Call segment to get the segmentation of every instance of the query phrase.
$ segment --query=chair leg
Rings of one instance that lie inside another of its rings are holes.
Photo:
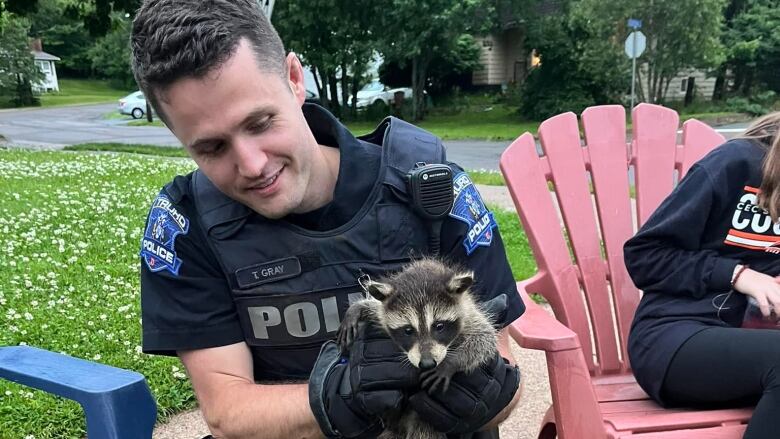
[[[556,425],[553,423],[548,423],[543,425],[538,435],[538,439],[556,439],[557,435]]]

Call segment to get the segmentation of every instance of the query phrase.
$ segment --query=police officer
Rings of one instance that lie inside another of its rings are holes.
[[[506,328],[500,331],[499,356],[471,374],[457,373],[448,392],[421,393],[416,372],[384,334],[371,328],[361,333],[347,359],[319,349],[333,337],[349,303],[362,295],[359,276],[377,276],[427,252],[430,225],[412,210],[405,175],[417,162],[447,163],[439,139],[400,120],[389,120],[368,137],[357,139],[322,107],[306,104],[302,65],[294,54],[285,54],[280,38],[253,0],[146,0],[137,13],[132,30],[133,69],[137,82],[160,116],[195,161],[199,169],[166,185],[152,202],[141,245],[141,280],[144,352],[178,356],[186,367],[208,426],[216,437],[374,437],[382,431],[382,414],[407,403],[439,430],[458,437],[496,437],[498,422],[506,418],[518,397],[519,372],[510,360]],[[454,206],[441,227],[441,253],[475,272],[475,290],[482,300],[505,298],[500,326],[504,327],[524,312],[524,305],[518,297],[496,224],[467,175],[454,164],[448,164],[454,172]]]

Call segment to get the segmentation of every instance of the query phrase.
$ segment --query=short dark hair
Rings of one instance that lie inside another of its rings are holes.
[[[133,21],[131,40],[133,72],[137,83],[162,119],[167,120],[160,110],[157,92],[163,91],[174,82],[185,77],[199,78],[225,63],[235,52],[242,38],[246,38],[252,47],[259,66],[262,70],[284,76],[286,70],[284,46],[276,31],[260,8],[257,0],[144,0]]]

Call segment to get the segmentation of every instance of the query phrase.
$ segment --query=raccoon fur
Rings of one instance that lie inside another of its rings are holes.
[[[472,272],[455,269],[438,259],[427,258],[412,262],[396,273],[375,281],[369,280],[362,284],[371,297],[357,301],[350,306],[340,327],[337,339],[342,351],[347,351],[354,340],[360,323],[370,321],[384,329],[395,343],[404,351],[409,362],[420,371],[420,386],[428,393],[440,388],[446,391],[455,372],[471,372],[497,353],[497,332],[491,321],[493,317],[476,302],[470,290],[474,280]],[[386,429],[379,437],[385,439],[406,438],[431,439],[446,438],[444,434],[436,432],[410,409],[406,409],[384,418]]]

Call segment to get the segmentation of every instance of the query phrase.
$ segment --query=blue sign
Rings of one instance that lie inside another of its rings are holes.
[[[633,29],[637,29],[641,28],[642,24],[642,21],[637,19],[628,19],[628,27],[629,27]]]

